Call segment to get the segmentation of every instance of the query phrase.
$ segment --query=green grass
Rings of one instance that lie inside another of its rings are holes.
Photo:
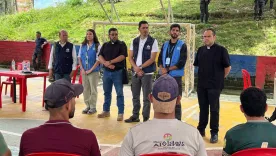
[[[267,56],[276,54],[276,26],[275,11],[267,11],[268,6],[266,6],[264,15],[265,19],[261,21],[253,21],[253,1],[245,0],[233,0],[233,3],[229,0],[212,0],[209,8],[210,12],[210,24],[199,24],[199,0],[170,0],[174,11],[175,22],[192,23],[196,24],[196,47],[202,46],[201,37],[201,31],[208,27],[214,27],[217,31],[217,42],[227,47],[230,54],[263,55]],[[77,44],[81,43],[85,35],[85,31],[92,26],[93,21],[108,21],[103,11],[98,3],[93,2],[79,6],[65,5],[61,5],[55,8],[53,7],[41,10],[32,10],[26,13],[22,13],[13,15],[0,16],[0,40],[35,40],[35,31],[40,30],[45,38],[51,41],[58,40],[58,31],[65,28],[69,33],[70,41]],[[165,22],[164,15],[158,0],[126,0],[115,4],[121,21],[126,22],[138,22],[141,20],[147,20],[150,22]],[[125,41],[129,45],[131,39],[138,35],[137,26],[117,26],[119,30],[120,39]],[[150,27],[151,34],[158,39],[160,46],[169,37],[167,27]],[[97,34],[101,41],[108,38],[104,35],[102,27],[97,27]],[[110,4],[105,3],[104,7],[110,12]],[[106,32],[112,26],[106,26],[105,28]],[[167,1],[164,1],[164,5],[167,6]]]

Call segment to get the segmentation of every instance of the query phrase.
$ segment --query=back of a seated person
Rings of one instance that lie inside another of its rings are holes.
[[[96,153],[99,149],[96,138],[93,132],[88,130],[76,128],[70,122],[62,121],[49,121],[42,125],[36,128],[31,129],[27,131],[22,135],[20,147],[20,156],[21,156],[33,153],[46,152],[59,152],[64,153],[62,152],[81,155],[87,155],[91,156]]]
[[[134,150],[134,156],[138,156],[141,154],[149,153],[172,152],[187,154],[191,156],[204,156],[205,150],[205,146],[202,138],[200,134],[197,129],[191,126],[176,119],[154,119],[147,122],[138,125],[130,129],[130,131],[126,136],[124,144],[129,144]],[[120,147],[124,149],[124,146]],[[201,152],[203,149],[203,155]],[[125,156],[124,154],[120,156]]]
[[[75,154],[83,156],[99,156],[101,155],[96,137],[93,132],[89,130],[81,129],[75,127],[69,122],[69,118],[73,118],[75,110],[75,97],[80,95],[83,91],[83,86],[79,84],[72,85],[67,79],[61,79],[54,82],[46,89],[44,98],[47,109],[48,108],[50,115],[50,119],[44,124],[38,127],[30,129],[23,133],[20,144],[20,149],[19,156],[23,156],[34,153],[49,152],[54,152]]]
[[[248,122],[236,126],[231,129],[226,133],[224,141],[225,143],[223,150],[223,156],[227,156],[242,150],[252,148],[276,148],[276,126],[264,119],[264,115],[267,109],[267,105],[266,102],[267,98],[264,92],[257,88],[251,87],[242,92],[240,97],[241,103],[240,109],[244,114]]]
[[[204,143],[202,138],[200,134],[197,129],[187,124],[182,122],[175,119],[175,109],[176,103],[180,103],[181,98],[178,93],[178,87],[177,83],[174,78],[168,75],[164,75],[157,79],[153,86],[152,94],[149,95],[149,98],[152,104],[153,102],[154,115],[154,119],[137,125],[130,129],[125,137],[120,150],[120,156],[139,156],[142,154],[155,153],[172,152],[190,155],[191,156],[207,156]]]

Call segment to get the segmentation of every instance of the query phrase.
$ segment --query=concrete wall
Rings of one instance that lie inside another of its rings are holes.
[[[239,55],[230,55],[231,65],[232,65],[232,69],[228,77],[225,82],[226,88],[233,89],[242,89],[243,86],[241,70],[244,69],[250,73],[251,77],[252,85],[260,87],[272,92],[274,85],[274,74],[276,71],[276,57],[253,56]],[[35,42],[22,42],[4,41],[0,41],[0,64],[10,64],[13,58],[16,62],[20,62],[23,60],[31,60],[32,56],[35,46]],[[49,58],[51,46],[50,43],[44,47],[43,60],[44,69],[46,69],[46,65],[48,65]],[[76,45],[77,54],[80,46]],[[196,68],[195,73],[197,77],[197,70]],[[130,68],[130,65],[128,61],[128,68]],[[197,81],[196,77],[194,81]]]

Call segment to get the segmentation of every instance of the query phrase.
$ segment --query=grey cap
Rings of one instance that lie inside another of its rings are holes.
[[[164,113],[172,113],[175,108],[175,107],[178,95],[179,97],[178,85],[175,79],[169,75],[167,74],[165,75],[163,75],[157,79],[153,85],[152,93],[153,97],[153,107],[155,112]]]
[[[64,79],[59,79],[51,84],[51,85],[47,87],[45,92],[44,99],[45,104],[46,108],[56,108],[60,107],[69,102],[72,98],[80,95],[83,91],[83,86],[80,84],[71,84],[68,80]]]

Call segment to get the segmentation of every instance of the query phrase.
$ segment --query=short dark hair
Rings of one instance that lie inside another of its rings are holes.
[[[146,21],[140,21],[139,24],[139,28],[140,28],[142,24],[148,24],[148,22]]]
[[[244,112],[247,116],[254,117],[261,117],[265,115],[266,107],[267,103],[266,105],[267,98],[266,94],[260,89],[255,87],[251,87],[246,89],[241,93],[240,98],[240,99]]]
[[[179,24],[173,24],[170,26],[170,30],[171,30],[176,27],[180,29],[178,30],[181,30],[181,28]]]
[[[36,34],[40,34],[41,36],[41,32],[39,31],[37,31]]]
[[[108,32],[110,35],[111,31],[118,31],[117,28],[110,28]]]
[[[212,31],[213,36],[216,36],[216,31],[212,28],[207,28],[207,30],[206,28],[204,32],[207,31]]]

